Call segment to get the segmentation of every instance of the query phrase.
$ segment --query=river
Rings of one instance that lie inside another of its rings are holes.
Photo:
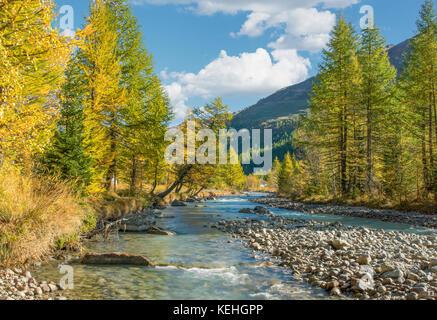
[[[237,213],[243,208],[255,206],[248,200],[261,194],[248,194],[250,195],[226,197],[204,203],[208,207],[196,208],[191,203],[189,207],[168,208],[162,212],[167,216],[174,216],[174,218],[160,220],[159,227],[177,232],[177,236],[162,236],[139,233],[120,233],[119,237],[106,242],[96,241],[88,243],[87,248],[94,252],[122,252],[146,256],[156,264],[176,264],[184,267],[159,267],[155,268],[128,266],[87,266],[74,264],[74,289],[66,291],[66,296],[70,299],[107,299],[152,300],[156,299],[173,300],[252,300],[273,299],[294,300],[317,299],[331,299],[323,289],[312,287],[304,282],[294,280],[290,272],[285,268],[264,263],[269,258],[246,247],[239,241],[215,229],[208,228],[209,224],[225,219],[255,218],[251,215]],[[317,216],[284,210],[272,209],[278,215],[308,219],[341,222],[345,224],[364,226],[371,228],[418,233],[426,233],[430,231],[410,226],[363,219],[335,216]],[[38,278],[58,283],[63,275],[59,273],[57,262],[53,262],[34,270],[34,274]]]

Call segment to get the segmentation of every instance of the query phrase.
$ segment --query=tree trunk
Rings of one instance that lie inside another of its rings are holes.
[[[344,197],[347,193],[347,153],[346,155],[347,136],[348,132],[345,117],[346,119],[344,107],[343,110],[340,115],[341,126],[340,143],[340,171],[341,191]]]
[[[368,99],[367,108],[367,158],[366,179],[366,183],[369,194],[373,197],[373,189],[372,185],[373,181],[373,170],[372,155],[372,137],[373,133],[372,120],[373,122],[372,115],[373,117],[370,101],[370,99]]]
[[[428,190],[429,183],[428,180],[428,165],[426,149],[426,122],[425,111],[423,111],[422,114],[422,132],[421,136],[422,154],[423,175],[424,188],[426,193]]]
[[[199,195],[205,188],[203,187],[201,188],[200,189],[200,190],[195,193],[192,197],[195,197]]]
[[[429,99],[429,116],[428,123],[429,129],[428,127],[429,141],[429,153],[430,173],[430,180],[429,191],[433,191],[434,177],[434,166],[433,145],[433,122],[432,101],[432,95],[430,92]]]
[[[107,176],[106,187],[106,188],[109,192],[111,188],[111,183],[113,180],[114,184],[114,192],[118,191],[117,190],[117,167],[116,150],[117,146],[116,141],[116,130],[114,126],[115,120],[113,114],[111,118],[111,122],[110,134],[109,134],[111,141],[110,149],[111,157],[112,157]]]
[[[159,197],[163,199],[173,192],[182,182],[185,177],[190,171],[193,167],[193,165],[186,165],[184,169],[179,175],[176,181],[165,191],[157,195]]]
[[[132,159],[131,179],[130,184],[130,190],[131,194],[135,194],[137,190],[136,191],[137,179],[137,170],[138,166],[137,164],[137,160],[135,156],[133,156]]]
[[[158,179],[159,163],[159,159],[154,159],[156,160],[155,164],[154,179],[153,188],[152,186],[151,194],[154,195],[154,193],[157,187],[158,183]]]

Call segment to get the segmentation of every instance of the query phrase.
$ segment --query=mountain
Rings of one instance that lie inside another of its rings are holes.
[[[256,104],[243,110],[235,115],[230,126],[238,130],[243,128],[252,129],[258,128],[263,129],[273,129],[274,156],[282,158],[285,153],[291,150],[290,140],[291,134],[295,127],[295,120],[298,115],[304,113],[308,108],[309,95],[312,89],[312,85],[316,78],[313,77],[303,82],[280,90],[268,97],[261,100]],[[395,46],[392,45],[387,48],[392,65],[395,66],[399,75],[403,64],[404,55],[409,50],[409,39]]]

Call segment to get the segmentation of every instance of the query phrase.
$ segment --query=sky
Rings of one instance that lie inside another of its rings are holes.
[[[364,5],[373,7],[375,23],[380,29],[388,44],[397,44],[413,36],[416,29],[415,23],[423,0],[219,0],[128,0],[141,26],[146,48],[154,56],[155,72],[159,74],[168,93],[178,122],[183,118],[188,108],[199,107],[220,96],[233,112],[238,111],[254,104],[259,100],[283,88],[300,82],[316,74],[321,60],[321,52],[329,40],[329,35],[337,16],[343,13],[356,29],[360,31],[360,22],[365,14],[359,12]],[[59,22],[61,27],[66,25],[81,28],[83,24],[83,18],[88,12],[89,0],[55,0],[59,10],[65,5],[71,6],[74,14],[71,19],[65,19],[66,14],[63,10],[59,15]]]

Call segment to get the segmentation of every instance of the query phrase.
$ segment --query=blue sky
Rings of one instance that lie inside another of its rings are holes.
[[[317,73],[317,68],[320,61],[320,52],[327,40],[335,18],[341,11],[359,30],[361,17],[360,8],[365,5],[373,6],[376,26],[380,27],[388,44],[396,44],[414,35],[415,23],[423,0],[215,0],[130,0],[133,10],[142,28],[146,47],[153,54],[156,72],[160,74],[169,94],[179,120],[183,116],[187,107],[198,107],[220,95],[233,112],[246,107],[282,88],[304,80]],[[74,10],[74,28],[82,27],[83,18],[88,12],[89,0],[56,0],[57,6],[70,5]]]

